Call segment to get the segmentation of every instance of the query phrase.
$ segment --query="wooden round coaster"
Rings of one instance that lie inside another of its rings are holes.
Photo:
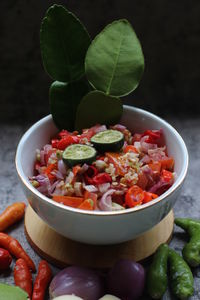
[[[56,232],[52,229],[43,221],[40,218],[33,210],[30,206],[26,209],[25,220],[25,231],[27,239],[34,250],[42,257],[59,267],[63,267],[67,265],[76,265],[97,268],[106,268],[110,267],[120,258],[127,258],[136,261],[140,261],[148,257],[154,253],[158,246],[162,243],[168,242],[170,239],[173,231],[174,217],[173,210],[156,226],[142,235],[135,239],[121,244],[104,246],[88,245],[76,242],[66,238]]]

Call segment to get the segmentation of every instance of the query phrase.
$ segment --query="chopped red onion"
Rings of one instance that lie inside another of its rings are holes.
[[[148,192],[158,194],[158,195],[162,194],[163,190],[161,193],[159,191],[164,188],[164,189],[170,186],[172,184],[168,184],[170,183],[163,181],[162,179],[160,180],[148,190]]]
[[[86,163],[84,164],[83,165],[80,170],[79,173],[81,174],[85,173],[88,169],[89,167]]]
[[[147,152],[151,149],[156,149],[157,148],[157,144],[153,144],[144,142],[141,142],[141,150],[147,153],[149,153]]]
[[[74,175],[72,171],[71,170],[66,178],[65,183],[71,183],[74,178]]]
[[[46,144],[43,149],[44,150],[44,154],[48,154],[48,153],[52,148],[52,146],[48,144]]]
[[[98,186],[99,192],[103,194],[103,193],[107,192],[110,187],[110,183],[102,183],[104,184],[99,184]]]
[[[148,155],[144,155],[144,156],[140,161],[140,163],[142,163],[146,164],[147,162],[147,164],[150,163],[151,160],[149,156]]]
[[[37,180],[38,181],[40,185],[37,189],[38,191],[47,195],[50,195],[51,191],[50,193],[51,189],[51,185],[49,179],[46,175],[38,175],[34,177],[33,176],[34,180]]]
[[[40,153],[40,162],[43,167],[45,164],[44,153],[45,155],[44,150],[41,150]]]
[[[104,131],[108,130],[106,129],[108,128],[104,125],[102,125],[98,127],[94,130],[94,133],[98,133]]]
[[[139,150],[141,149],[141,143],[139,141],[135,141],[137,142],[134,142],[134,147]]]
[[[159,161],[165,159],[167,159],[167,157],[164,151],[165,151],[166,147],[161,147],[163,148],[150,149],[148,150],[148,154],[151,159],[155,161]]]
[[[115,194],[115,190],[113,189],[108,190],[106,193],[104,193],[99,202],[99,206],[101,210],[106,211],[111,211],[113,210],[112,205],[112,200],[111,196],[114,192]]]
[[[56,187],[60,181],[58,180],[54,182],[51,186],[50,192],[52,195]]]
[[[120,124],[116,124],[116,125],[109,127],[112,129],[117,130],[123,132],[126,128],[126,127]]]
[[[55,170],[51,172],[52,174],[56,176],[57,179],[62,179],[60,180],[64,179],[64,177],[62,173],[58,170]]]
[[[93,185],[87,185],[83,184],[84,189],[88,191],[89,192],[97,192],[98,191],[97,187],[96,187]]]
[[[65,163],[64,163],[62,159],[61,159],[59,160],[58,161],[58,168],[59,172],[63,174],[64,175],[66,175],[67,172]]]
[[[74,187],[74,189],[76,196],[81,196],[79,197],[83,196],[82,189],[82,183],[80,182],[75,182]]]

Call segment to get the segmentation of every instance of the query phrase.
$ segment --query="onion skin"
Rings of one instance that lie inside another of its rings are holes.
[[[108,292],[109,294],[114,295],[118,297],[122,300],[135,300],[142,296],[144,290],[145,280],[145,271],[141,264],[132,261],[127,259],[121,259],[116,263],[110,271],[107,276],[107,280]]]
[[[85,300],[97,300],[102,297],[105,293],[105,288],[103,278],[99,276],[96,272],[87,268],[73,266],[65,268],[61,271],[55,276],[50,284],[49,292],[51,299],[63,295],[74,295],[84,299]]]

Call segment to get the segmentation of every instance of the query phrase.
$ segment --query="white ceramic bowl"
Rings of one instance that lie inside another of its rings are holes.
[[[177,177],[173,186],[162,195],[156,199],[144,205],[129,209],[115,212],[91,211],[85,211],[68,207],[53,201],[36,190],[29,182],[28,177],[33,175],[33,166],[35,159],[35,149],[39,149],[50,141],[50,140],[58,131],[52,120],[51,114],[36,123],[24,134],[19,143],[16,154],[16,168],[26,196],[31,206],[38,215],[52,228],[59,233],[71,239],[85,243],[96,244],[111,244],[118,243],[132,239],[148,230],[161,221],[168,213],[174,205],[186,175],[188,167],[188,153],[184,141],[175,129],[165,121],[153,114],[143,110],[127,106],[124,106],[124,112],[120,123],[126,125],[128,129],[134,132],[142,132],[147,129],[163,129],[166,143],[169,155],[175,159],[175,170]]]

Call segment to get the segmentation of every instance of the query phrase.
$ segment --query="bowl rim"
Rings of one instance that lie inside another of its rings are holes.
[[[20,159],[19,160],[20,155],[23,145],[32,131],[34,131],[44,123],[53,118],[51,114],[46,116],[39,120],[35,123],[24,133],[19,142],[17,148],[15,158],[15,164],[18,175],[25,186],[34,194],[39,198],[46,202],[52,206],[56,206],[59,209],[63,209],[72,213],[78,213],[82,215],[99,216],[117,216],[125,214],[135,213],[137,212],[153,206],[160,202],[176,191],[182,184],[185,179],[188,169],[189,159],[188,152],[187,148],[183,139],[176,129],[166,121],[160,117],[152,113],[145,110],[127,105],[123,105],[124,108],[135,112],[140,114],[141,113],[160,122],[165,124],[165,126],[169,128],[173,133],[179,141],[184,153],[184,158],[183,167],[180,174],[177,178],[175,182],[167,191],[157,198],[145,204],[131,208],[126,209],[117,211],[95,211],[83,210],[64,205],[53,201],[49,198],[41,193],[35,188],[31,184],[26,176],[23,171]]]

